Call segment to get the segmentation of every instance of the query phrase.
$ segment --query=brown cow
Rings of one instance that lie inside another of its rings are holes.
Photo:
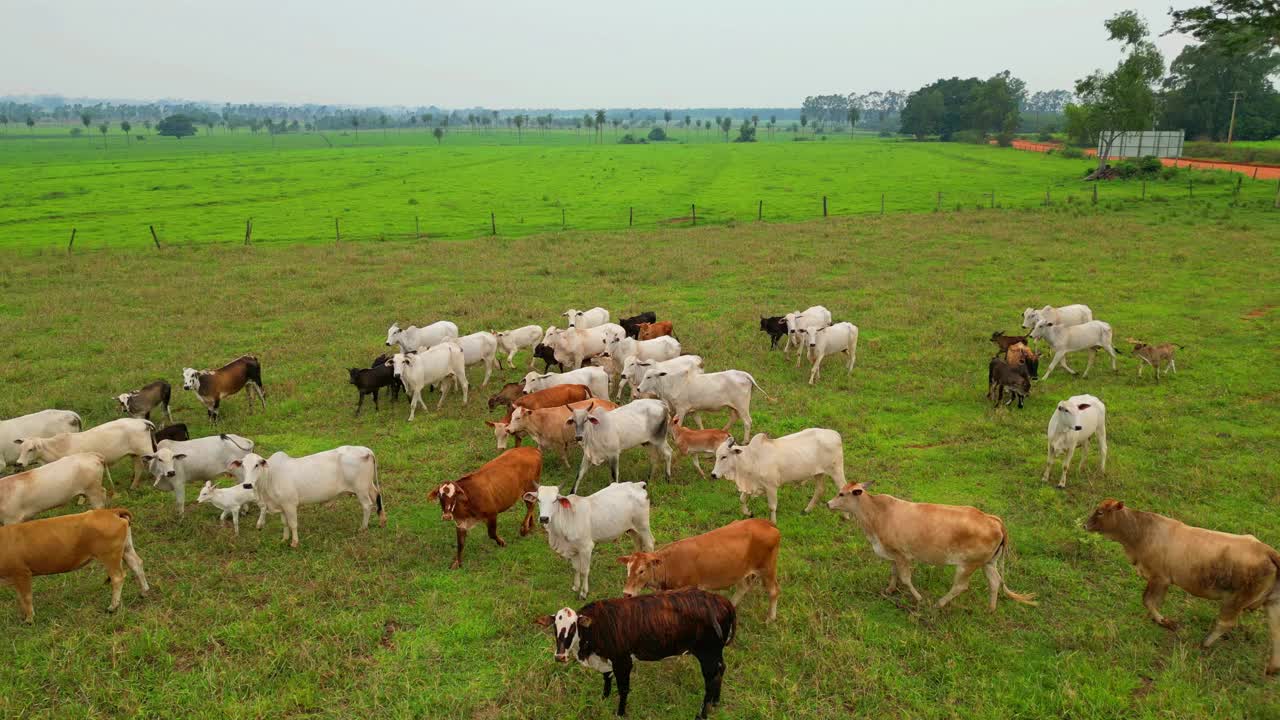
[[[32,577],[65,573],[81,568],[95,558],[105,566],[111,583],[112,597],[108,612],[119,609],[124,578],[122,559],[138,579],[144,596],[149,592],[141,558],[137,554],[132,543],[129,511],[122,508],[93,510],[83,513],[36,520],[0,527],[0,579],[11,583],[17,592],[20,609],[27,624],[34,622],[34,612],[32,600]]]
[[[1012,336],[1006,335],[1001,331],[997,331],[992,333],[990,340],[997,345],[1001,352],[1006,352],[1012,346],[1019,343],[1026,344],[1031,336]]]
[[[512,413],[517,406],[532,410],[547,407],[553,407],[592,398],[592,394],[587,386],[579,384],[566,384],[551,387],[519,396],[507,404],[507,412],[501,421],[485,421],[485,424],[493,429],[499,452],[505,450],[508,435],[515,435],[517,448],[522,445],[522,433],[511,433],[508,428]]]
[[[219,418],[219,407],[221,399],[231,396],[239,392],[248,383],[255,392],[265,410],[265,400],[259,360],[251,355],[244,355],[216,370],[198,370],[188,367],[183,370],[183,389],[194,391],[206,407],[209,419],[215,423]],[[252,409],[252,394],[246,394],[250,410]]]
[[[519,382],[507,383],[495,394],[488,399],[488,409],[492,410],[500,405],[509,407],[513,402],[521,397],[525,394],[523,390],[523,383]]]
[[[570,467],[568,456],[569,448],[577,444],[576,428],[572,420],[572,410],[582,408],[599,407],[606,411],[619,407],[610,401],[592,398],[563,405],[534,409],[516,408],[513,412],[507,427],[511,433],[526,433],[532,436],[541,450],[558,449],[566,466]]]
[[[638,326],[638,340],[646,340],[664,336],[674,336],[672,321],[659,321],[652,323],[640,323]]]
[[[910,581],[914,561],[935,565],[955,565],[956,572],[952,588],[936,604],[941,608],[967,589],[971,575],[979,568],[983,568],[989,584],[989,608],[994,611],[1001,589],[1011,600],[1034,606],[1033,595],[1014,593],[1003,582],[1000,566],[1009,549],[1009,537],[1001,519],[972,507],[910,502],[886,494],[872,495],[864,490],[868,483],[849,483],[828,504],[829,509],[855,518],[869,541],[875,554],[893,563],[887,593],[894,593],[900,580],[919,603],[923,598]]]
[[[774,523],[761,519],[743,519],[706,533],[677,541],[651,552],[638,552],[619,558],[619,562],[627,566],[627,576],[623,593],[628,597],[634,596],[644,589],[669,590],[694,587],[704,590],[716,590],[737,586],[731,601],[736,608],[753,578],[759,578],[770,596],[769,621],[775,620],[780,587],[777,578],[777,559],[781,535]]]
[[[488,535],[502,548],[507,544],[497,535],[497,515],[510,508],[528,492],[536,493],[542,467],[542,453],[535,447],[522,447],[509,450],[472,472],[455,481],[445,483],[430,492],[427,500],[434,501],[438,498],[442,509],[442,520],[456,524],[456,555],[450,569],[460,569],[466,534],[470,528],[483,522],[487,525]],[[535,504],[525,500],[526,514],[521,525],[520,536],[527,535],[532,529]]]
[[[1207,648],[1236,625],[1243,611],[1266,607],[1272,644],[1271,656],[1266,668],[1267,676],[1280,671],[1280,553],[1250,535],[1229,534],[1191,526],[1161,515],[1127,508],[1122,501],[1108,499],[1100,503],[1085,524],[1085,528],[1121,544],[1127,557],[1147,583],[1142,600],[1153,621],[1165,628],[1176,629],[1176,623],[1164,617],[1159,609],[1169,585],[1175,585],[1196,596],[1221,602],[1219,617],[1202,644]]]
[[[1038,363],[1041,355],[1032,350],[1029,346],[1024,343],[1016,343],[1011,345],[1004,352],[1004,356],[1005,362],[1011,366],[1024,365],[1026,366],[1032,379],[1038,379]]]
[[[1182,350],[1183,346],[1172,343],[1165,343],[1158,345],[1152,345],[1129,339],[1134,342],[1133,355],[1141,359],[1138,367],[1138,377],[1142,377],[1143,364],[1149,365],[1153,368],[1157,385],[1159,380],[1162,369],[1166,375],[1171,371],[1176,373],[1176,366],[1174,356],[1177,348]]]
[[[675,446],[673,465],[678,463],[682,455],[689,455],[693,465],[701,477],[705,479],[706,476],[698,461],[697,454],[709,454],[713,456],[720,445],[730,437],[729,432],[719,429],[692,429],[684,427],[676,416],[672,416],[668,425],[669,430]]]

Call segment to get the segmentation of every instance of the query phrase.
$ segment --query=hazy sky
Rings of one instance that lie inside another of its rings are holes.
[[[941,76],[988,76],[1007,67],[1033,90],[1064,88],[1095,67],[1114,67],[1118,48],[1105,40],[1101,20],[1126,7],[1140,10],[1156,34],[1168,29],[1168,5],[1187,6],[1188,0],[988,0],[978,3],[949,0],[807,0],[644,0],[621,3],[604,0],[377,0],[373,2],[318,0],[141,0],[122,4],[100,0],[0,0],[4,29],[0,50],[0,95],[37,93],[142,99],[183,98],[209,101],[514,107],[723,106],[798,106],[805,94],[890,89],[912,90]],[[1156,39],[1169,61],[1187,41],[1181,36]]]

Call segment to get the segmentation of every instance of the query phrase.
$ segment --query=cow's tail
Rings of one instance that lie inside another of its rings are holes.
[[[373,487],[375,494],[376,507],[380,526],[385,527],[386,522],[386,518],[380,484],[378,462],[376,456],[370,451],[369,459],[373,462],[374,468],[374,476]]]
[[[132,515],[130,511],[124,508],[113,508],[109,511],[127,522],[131,522],[132,518]]]
[[[246,376],[248,380],[253,382],[258,388],[262,395],[265,395],[265,387],[262,378],[260,361],[254,356],[250,355],[246,356],[249,361],[246,370]]]
[[[711,619],[718,638],[722,639],[722,645],[726,646],[730,644],[736,635],[736,611],[732,605],[729,606],[728,612],[724,618],[718,617],[719,613],[724,606],[718,603],[711,609]]]
[[[752,374],[746,373],[750,379],[753,386],[766,396],[765,397],[771,401],[775,400],[773,399],[757,382]]]
[[[249,453],[254,449],[254,445],[251,443],[247,448],[241,445],[233,439],[234,436],[225,433],[218,435],[222,440],[230,443],[239,449]]]
[[[158,450],[155,439],[156,426],[152,421],[145,419],[141,420],[145,423],[148,431],[148,435],[152,454]]]
[[[1011,543],[1007,531],[1001,523],[1002,538],[991,559],[998,563],[998,568],[1001,579],[1001,589],[1005,596],[1012,600],[1026,605],[1037,606],[1034,594],[1025,594],[1012,591],[1005,582],[1005,569],[1007,558],[1011,551]]]
[[[74,418],[74,424],[78,431],[83,428],[83,421],[81,417],[78,413],[71,412]]]
[[[101,464],[104,481],[103,486],[107,489],[108,497],[111,498],[115,496],[114,483],[109,471],[109,465],[106,461],[105,457],[98,453],[92,453]]]

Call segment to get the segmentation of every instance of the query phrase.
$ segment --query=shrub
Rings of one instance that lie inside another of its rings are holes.
[[[1036,135],[1037,140],[1041,142],[1049,142],[1053,140],[1053,137],[1051,133],[1046,131],[1041,131]]]
[[[647,140],[643,138],[638,139],[630,133],[626,133],[618,142],[620,144],[647,144]]]
[[[1143,175],[1154,175],[1160,173],[1164,166],[1158,157],[1152,156],[1144,156],[1137,161],[1137,166]]]
[[[1120,178],[1125,179],[1132,178],[1140,174],[1140,170],[1137,164],[1130,161],[1121,161],[1111,166]]]
[[[1063,158],[1072,159],[1080,159],[1084,157],[1084,154],[1082,150],[1078,148],[1068,146],[1063,148],[1060,154]]]
[[[892,137],[894,134],[887,130],[881,130],[878,134],[879,137]]]
[[[792,137],[793,141],[800,142],[807,142],[812,140],[812,138],[808,136],[796,135],[798,136]]]
[[[976,144],[985,144],[985,135],[981,131],[973,130],[961,130],[952,134],[950,139],[954,142]]]
[[[997,142],[1000,147],[1011,147],[1015,136],[1009,132],[1002,132],[997,135]]]
[[[668,139],[667,135],[663,129],[659,127],[654,127],[648,134],[647,138],[651,141],[664,141]]]
[[[1176,178],[1179,173],[1179,168],[1172,166],[1167,166],[1161,168],[1160,174],[1160,178],[1164,180],[1171,180]]]

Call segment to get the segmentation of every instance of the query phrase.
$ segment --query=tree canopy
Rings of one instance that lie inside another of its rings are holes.
[[[1224,47],[1234,52],[1243,50],[1264,48],[1270,50],[1280,47],[1280,0],[1214,0],[1208,4],[1181,10],[1171,10],[1172,27],[1169,32],[1181,32],[1188,33],[1203,41],[1213,37]]]
[[[901,131],[921,138],[938,134],[945,142],[958,132],[968,130],[981,134],[1012,132],[1020,120],[1020,111],[1026,96],[1025,83],[1004,70],[985,81],[975,77],[964,79],[956,77],[941,79],[910,94],[901,112]]]
[[[180,138],[187,136],[191,136],[196,134],[196,129],[193,120],[189,116],[182,114],[177,114],[163,118],[156,126],[157,135],[166,136],[170,136]]]
[[[1247,48],[1233,44],[1227,36],[1207,35],[1203,44],[1186,47],[1171,64],[1169,76],[1164,79],[1162,126],[1182,128],[1190,138],[1227,139],[1233,92],[1240,92],[1234,137],[1238,139],[1266,139],[1280,133],[1280,96],[1270,78],[1280,70],[1280,55],[1269,49],[1254,45]]]

